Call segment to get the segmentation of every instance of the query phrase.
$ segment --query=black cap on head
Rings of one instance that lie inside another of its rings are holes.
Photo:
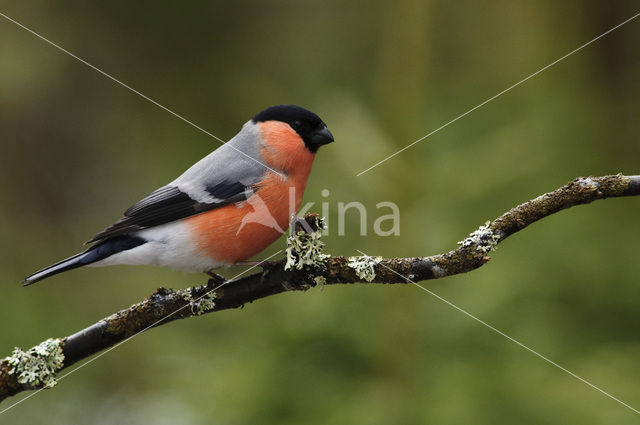
[[[301,107],[293,105],[277,105],[265,109],[252,118],[253,123],[272,121],[279,121],[289,124],[300,136],[309,150],[315,154],[321,145],[327,144],[333,142],[333,137],[322,120],[317,115],[310,111]]]

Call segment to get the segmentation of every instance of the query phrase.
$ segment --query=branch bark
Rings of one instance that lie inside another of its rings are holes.
[[[640,195],[640,176],[626,176],[619,174],[610,176],[578,178],[564,186],[517,206],[476,230],[460,243],[457,249],[444,253],[427,257],[376,259],[370,257],[348,258],[337,256],[326,259],[324,267],[284,270],[285,260],[262,264],[262,271],[233,281],[210,280],[204,285],[175,291],[161,287],[143,301],[116,313],[78,332],[54,342],[64,356],[61,367],[55,366],[54,373],[66,368],[83,359],[115,345],[140,332],[180,319],[242,306],[246,303],[280,293],[295,290],[305,290],[318,284],[392,284],[441,278],[475,270],[489,261],[487,254],[508,237],[541,219],[564,209],[606,198]],[[16,370],[11,373],[16,361],[14,355],[13,366],[10,356],[0,361],[0,401],[22,391],[42,388],[47,380],[20,382]],[[35,350],[26,355],[38,356]]]

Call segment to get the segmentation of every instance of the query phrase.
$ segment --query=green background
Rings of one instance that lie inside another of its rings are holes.
[[[337,140],[319,151],[304,202],[330,202],[329,220],[335,222],[338,202],[360,201],[368,207],[368,236],[359,236],[357,214],[348,215],[346,236],[338,236],[335,226],[326,240],[328,253],[354,256],[358,250],[387,257],[432,255],[454,248],[469,232],[513,206],[583,175],[640,174],[639,116],[640,104],[640,18],[627,24],[361,177],[356,174],[640,11],[633,1],[392,1],[386,2],[304,1],[184,2],[180,4],[117,1],[105,3],[32,1],[2,3],[1,11],[223,139],[229,139],[253,114],[272,104],[295,103],[319,113]],[[637,424],[635,413],[413,286],[351,286],[280,295],[234,310],[176,322],[139,336],[0,416],[0,423],[174,424],[497,424]],[[84,241],[118,218],[126,207],[173,178],[220,143],[0,17],[0,355],[8,355],[14,346],[29,347],[47,338],[68,335],[147,296],[158,286],[177,288],[203,283],[206,277],[147,267],[88,268],[60,275],[26,289],[18,283],[27,274],[80,250]],[[640,405],[639,198],[604,200],[551,216],[502,243],[489,265],[469,274],[425,283],[435,292],[638,409]],[[382,238],[372,234],[377,202],[394,201],[401,208],[401,235]],[[259,257],[264,257],[284,247],[281,239]],[[24,393],[0,404],[0,410],[28,394]]]

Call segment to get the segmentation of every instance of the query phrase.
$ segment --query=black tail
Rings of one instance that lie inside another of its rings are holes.
[[[131,249],[145,243],[145,240],[136,236],[123,235],[108,239],[95,245],[84,251],[45,268],[29,276],[23,280],[24,287],[30,285],[53,275],[100,261],[116,253]]]

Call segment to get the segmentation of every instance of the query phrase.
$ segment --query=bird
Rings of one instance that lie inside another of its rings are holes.
[[[274,242],[289,226],[291,215],[298,211],[317,151],[322,146],[334,141],[334,137],[320,117],[307,109],[293,105],[277,105],[266,108],[247,121],[233,138],[194,164],[172,182],[154,191],[126,210],[123,217],[86,242],[92,245],[86,250],[33,273],[22,281],[25,287],[54,275],[83,266],[148,265],[161,266],[184,271],[209,273],[218,268],[243,262],[257,254]]]

